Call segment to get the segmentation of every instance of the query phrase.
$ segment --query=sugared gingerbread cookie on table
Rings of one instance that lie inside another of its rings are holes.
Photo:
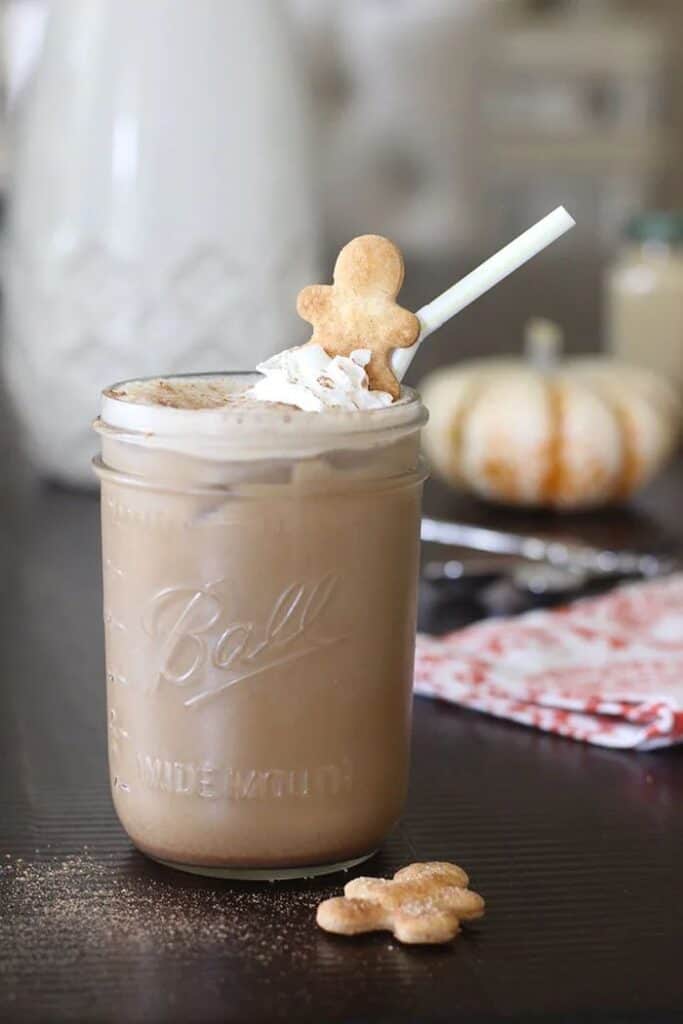
[[[354,239],[341,250],[335,265],[332,285],[310,285],[299,293],[297,307],[299,315],[313,326],[313,334],[308,343],[319,345],[331,356],[350,356],[353,351],[366,348],[372,350],[372,357],[366,369],[371,389],[387,392],[396,400],[400,394],[400,385],[391,367],[390,357],[393,349],[413,346],[418,337],[421,325],[415,314],[401,307],[396,300],[404,278],[404,265],[401,252],[395,244],[380,235],[364,235]]]
[[[399,941],[409,944],[429,944],[449,942],[459,933],[461,921],[472,921],[484,915],[485,905],[483,898],[468,888],[468,875],[457,865],[445,862],[413,863],[400,870],[390,879],[360,877],[348,882],[344,889],[344,896],[326,900],[319,905],[316,918],[318,925],[326,931],[338,934],[351,935],[381,930],[390,930]]]

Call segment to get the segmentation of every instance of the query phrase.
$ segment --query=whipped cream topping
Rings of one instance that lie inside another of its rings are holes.
[[[257,370],[264,376],[245,395],[260,401],[292,405],[304,411],[320,412],[327,409],[360,410],[380,409],[392,404],[392,396],[386,392],[369,390],[369,381],[365,369],[373,355],[370,349],[355,349],[349,357],[341,356],[330,357],[320,345],[306,345],[285,350],[258,365]]]

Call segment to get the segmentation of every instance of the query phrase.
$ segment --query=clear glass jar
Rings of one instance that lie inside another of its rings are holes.
[[[142,418],[134,431],[119,416],[124,403],[105,397],[98,429],[103,455],[94,462],[102,487],[103,569],[110,763],[113,798],[120,820],[136,846],[155,859],[191,871],[228,877],[289,877],[326,872],[363,860],[377,848],[400,814],[407,786],[419,542],[420,499],[424,475],[419,453],[419,430],[426,417],[418,397],[406,389],[406,396],[391,408],[361,413],[307,413],[264,405],[246,412],[136,408]]]
[[[670,380],[683,392],[683,213],[652,213],[636,216],[627,227],[625,240],[615,263],[608,273],[606,300],[606,322],[608,346],[611,352],[621,360],[657,371]]]

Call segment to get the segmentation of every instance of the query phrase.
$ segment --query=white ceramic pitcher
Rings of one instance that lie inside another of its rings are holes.
[[[174,372],[251,367],[260,359],[303,338],[294,310],[297,288],[317,278],[305,105],[279,0],[234,3],[223,0],[61,0],[52,5],[41,60],[17,106],[6,262],[5,371],[36,464],[44,475],[76,483],[90,483],[91,424],[100,387],[117,378]]]

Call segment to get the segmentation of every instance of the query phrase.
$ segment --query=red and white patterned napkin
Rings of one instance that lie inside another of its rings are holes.
[[[683,742],[683,573],[661,579],[623,586],[599,597],[586,599],[558,609],[533,611],[514,618],[489,620],[441,637],[418,634],[415,679],[415,693],[442,699],[565,736],[608,747],[646,750]]]

